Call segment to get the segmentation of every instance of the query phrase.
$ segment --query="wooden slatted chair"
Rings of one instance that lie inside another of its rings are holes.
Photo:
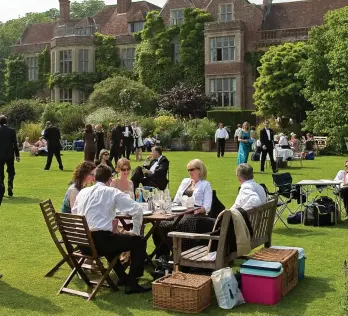
[[[56,219],[59,230],[63,238],[63,240],[74,267],[73,270],[68,277],[59,291],[58,294],[63,293],[67,293],[84,297],[91,301],[94,298],[101,286],[108,286],[113,290],[117,292],[118,288],[115,282],[111,279],[109,274],[119,258],[118,254],[111,262],[108,262],[108,266],[106,269],[101,261],[101,257],[97,253],[93,239],[86,220],[84,216],[60,213],[56,213]],[[101,273],[101,279],[97,282],[91,281],[85,273],[82,266],[86,258],[94,261],[96,265],[96,269]],[[67,288],[70,282],[77,273],[88,286],[95,286],[91,294],[84,292]],[[76,250],[77,247],[89,248],[90,252],[90,255],[83,254],[80,250]],[[103,284],[106,280],[107,284]]]
[[[220,236],[212,236],[209,234],[202,234],[179,232],[171,232],[167,235],[173,238],[173,260],[176,272],[182,266],[215,270],[217,270],[228,266],[230,262],[237,259],[237,252],[230,253],[228,250],[227,232],[231,221],[231,212],[227,211],[224,211],[221,224]],[[266,248],[271,246],[271,239],[273,227],[273,222],[275,217],[277,204],[277,197],[274,199],[260,206],[247,211],[253,230],[253,237],[251,241],[251,249],[254,249],[263,244]],[[207,260],[208,246],[197,246],[186,251],[182,252],[181,247],[184,238],[199,240],[208,240],[217,241],[218,243],[215,260]]]
[[[45,277],[52,277],[55,273],[65,262],[73,269],[73,265],[66,251],[63,246],[63,241],[59,239],[60,237],[57,233],[58,229],[55,218],[56,211],[55,210],[51,200],[50,199],[44,201],[40,203],[40,207],[47,227],[52,239],[63,258],[48,272],[45,275]]]

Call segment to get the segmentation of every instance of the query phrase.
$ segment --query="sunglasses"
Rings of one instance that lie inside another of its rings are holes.
[[[196,168],[190,168],[192,169],[187,169],[188,172],[192,172],[198,169]]]
[[[121,171],[130,171],[130,168],[121,168]]]
[[[109,156],[109,153],[105,153],[102,155],[106,156]]]

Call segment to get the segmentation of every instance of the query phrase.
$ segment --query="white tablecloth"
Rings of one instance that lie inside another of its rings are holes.
[[[282,158],[282,161],[286,161],[289,158],[294,156],[294,154],[293,150],[289,149],[275,148],[273,153],[274,157],[281,158]]]

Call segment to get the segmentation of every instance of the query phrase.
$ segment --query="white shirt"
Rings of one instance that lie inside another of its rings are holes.
[[[210,182],[207,181],[202,179],[195,184],[195,188],[193,192],[194,202],[195,206],[199,206],[204,208],[207,214],[210,211],[212,202],[212,191],[210,183]],[[190,186],[192,179],[190,178],[186,178],[184,179],[183,179],[178,189],[173,202],[176,203],[181,204],[183,194],[188,187]]]
[[[234,138],[240,137],[239,136],[242,130],[242,128],[240,127],[236,129],[234,134]]]
[[[339,170],[334,180],[335,181],[342,181],[342,182],[341,186],[348,185],[348,172],[345,177],[345,171],[343,170]],[[344,184],[344,177],[346,181],[346,184]]]
[[[268,138],[269,141],[271,141],[270,129],[268,128],[269,129],[265,128]]]
[[[241,208],[247,211],[255,207],[267,202],[267,197],[265,191],[262,186],[258,184],[252,179],[247,181],[246,181],[242,184],[238,195],[233,206],[232,205],[231,209],[236,208]]]
[[[125,130],[124,135],[125,137],[129,137],[129,127],[127,126],[125,126]]]
[[[279,140],[279,143],[277,143],[281,146],[285,146],[289,145],[286,136],[281,136]]]
[[[224,128],[219,128],[216,130],[215,137],[215,141],[216,143],[217,139],[228,139],[229,137],[227,130]]]
[[[157,157],[157,161],[152,165],[150,169],[151,173],[154,173],[157,166],[162,157],[162,154],[158,159]]]
[[[126,194],[115,188],[106,186],[104,183],[97,182],[95,185],[82,189],[78,194],[74,205],[72,209],[72,214],[82,215],[85,216],[90,230],[93,231],[101,230],[106,231],[112,231],[112,222],[116,215],[116,208],[121,211],[121,212],[132,216],[133,222],[133,232],[138,235],[140,234],[141,224],[142,226],[143,213],[142,208],[139,203],[134,201]]]

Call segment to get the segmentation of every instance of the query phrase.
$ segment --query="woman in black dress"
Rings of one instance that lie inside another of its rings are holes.
[[[99,158],[100,151],[105,148],[104,133],[102,129],[102,126],[98,124],[98,125],[95,126],[96,136],[96,143],[97,149],[96,153],[95,160],[98,160]]]

